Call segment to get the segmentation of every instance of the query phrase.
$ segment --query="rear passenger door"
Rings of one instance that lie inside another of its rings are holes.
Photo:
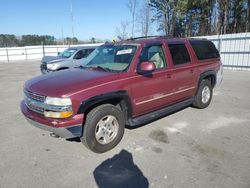
[[[171,79],[172,85],[171,83],[172,89],[172,102],[176,102],[189,98],[194,95],[196,91],[197,75],[197,71],[193,57],[189,55],[193,52],[190,49],[189,43],[186,42],[188,41],[182,41],[176,42],[176,41],[173,43],[168,43],[167,45],[170,53],[171,65],[172,66]]]

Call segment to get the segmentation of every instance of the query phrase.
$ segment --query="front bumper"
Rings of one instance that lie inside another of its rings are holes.
[[[78,114],[72,117],[64,119],[57,119],[47,118],[42,115],[37,113],[30,110],[29,110],[24,101],[22,101],[21,104],[21,110],[24,116],[26,117],[27,121],[36,127],[53,133],[63,138],[68,138],[81,137],[82,135],[82,126],[84,118],[84,114]]]
[[[48,69],[47,68],[47,64],[45,63],[41,63],[40,68],[42,74],[46,74],[52,72],[54,72]]]

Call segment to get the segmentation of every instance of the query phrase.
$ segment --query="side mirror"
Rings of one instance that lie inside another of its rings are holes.
[[[152,73],[156,68],[155,64],[151,61],[145,61],[147,62],[142,62],[138,68],[137,72],[140,74],[143,74]]]

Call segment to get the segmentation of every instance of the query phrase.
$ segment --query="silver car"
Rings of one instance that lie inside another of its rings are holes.
[[[98,46],[79,46],[77,47],[71,47],[67,49],[61,53],[58,54],[58,56],[44,56],[42,60],[41,61],[41,65],[40,67],[42,74],[46,74],[47,73],[61,70],[75,67],[80,66],[82,63],[84,58],[85,58]]]

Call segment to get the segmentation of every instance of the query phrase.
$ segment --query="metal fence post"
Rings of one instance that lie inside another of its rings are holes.
[[[9,63],[9,58],[8,49],[6,47],[6,54],[7,60]]]
[[[218,39],[218,48],[220,54],[221,52],[221,35],[219,33],[218,37],[219,41]]]
[[[27,53],[27,48],[25,48],[25,50],[26,62],[28,60]]]
[[[42,44],[43,58],[45,55],[45,49],[43,41],[41,42]]]

